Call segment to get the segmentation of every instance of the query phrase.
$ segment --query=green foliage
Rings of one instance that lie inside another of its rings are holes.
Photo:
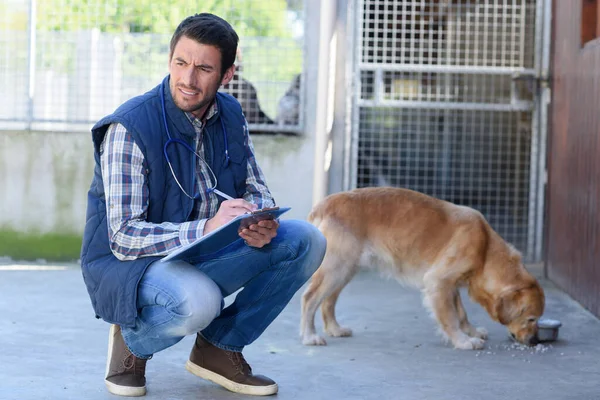
[[[302,42],[295,39],[294,20],[302,16],[304,0],[204,0],[200,2],[191,0],[37,0],[37,65],[40,69],[60,74],[73,75],[77,67],[77,57],[86,51],[86,41],[75,39],[88,37],[93,29],[100,30],[104,43],[113,40],[123,46],[121,65],[123,81],[130,83],[131,87],[151,87],[148,80],[154,83],[167,73],[169,42],[174,29],[187,16],[202,12],[211,12],[229,21],[240,37],[240,47],[243,52],[243,77],[253,83],[258,91],[259,100],[264,110],[271,118],[275,116],[277,103],[296,74],[302,71],[303,53]],[[22,45],[28,41],[27,30],[29,13],[27,5],[19,0],[5,0],[12,4],[0,3],[0,13],[6,11],[8,16],[0,19],[0,29],[19,30],[21,41],[0,41],[0,51],[6,54],[11,53],[20,60],[27,60],[27,46]]]
[[[185,0],[158,1],[154,0],[45,0],[38,3],[38,27],[42,30],[67,31],[97,28],[102,32],[117,33],[171,33],[186,16],[201,12],[211,12],[229,21],[241,37],[255,36],[278,37],[291,37],[287,20],[287,0],[204,0],[200,2]]]
[[[72,234],[66,234],[50,233],[46,234],[26,233],[17,232],[10,229],[0,230],[0,256],[10,257],[15,260],[31,261],[42,259],[50,262],[63,261],[73,261],[79,259],[82,240],[81,236]]]
[[[28,27],[28,22],[29,16],[27,11],[21,7],[21,9],[10,9],[8,4],[3,3],[5,2],[0,2],[0,32],[5,30],[8,31],[20,31],[25,32]],[[9,16],[9,18],[1,17],[3,16]]]

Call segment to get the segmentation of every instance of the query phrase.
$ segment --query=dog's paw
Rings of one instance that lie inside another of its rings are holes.
[[[470,325],[469,325],[466,330],[462,330],[469,336],[475,338],[479,338],[485,340],[489,339],[488,338],[488,333],[486,329],[482,327],[474,327]]]
[[[484,348],[485,343],[484,339],[471,337],[463,338],[458,340],[453,343],[456,349],[467,350],[479,350]]]
[[[327,344],[325,340],[320,336],[316,334],[310,334],[312,335],[307,335],[303,336],[302,340],[302,344],[308,346],[323,346]]]
[[[330,336],[335,337],[347,337],[352,336],[352,331],[350,328],[346,328],[337,326],[338,327],[330,328],[326,328],[325,330]]]
[[[484,340],[488,339],[488,332],[485,328],[481,327],[477,327],[474,331],[475,331],[473,336]]]

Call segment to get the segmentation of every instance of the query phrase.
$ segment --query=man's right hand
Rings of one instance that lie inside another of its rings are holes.
[[[222,202],[216,214],[205,223],[204,232],[205,235],[225,224],[239,215],[249,212],[255,211],[258,208],[256,204],[250,203],[242,199],[236,199],[232,200],[226,200]]]

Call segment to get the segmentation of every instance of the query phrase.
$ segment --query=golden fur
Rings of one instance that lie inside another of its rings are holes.
[[[305,345],[324,345],[326,341],[315,332],[314,318],[317,308],[321,305],[325,331],[333,337],[351,336],[351,329],[340,327],[336,320],[334,310],[339,295],[361,266],[366,264],[382,272],[390,274],[402,282],[414,285],[422,290],[424,302],[431,310],[445,336],[459,349],[482,349],[487,338],[486,329],[473,327],[469,322],[460,298],[459,287],[467,287],[469,296],[486,310],[492,319],[506,326],[515,339],[524,344],[537,344],[537,321],[544,311],[544,293],[538,282],[524,267],[519,253],[496,233],[478,211],[431,197],[411,190],[388,188],[366,188],[330,195],[314,207],[308,218],[327,238],[327,252],[322,264],[313,276],[302,298],[301,338]]]

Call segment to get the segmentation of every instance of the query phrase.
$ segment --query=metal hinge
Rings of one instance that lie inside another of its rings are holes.
[[[531,89],[534,89],[533,85],[534,85],[540,88],[547,88],[550,86],[551,76],[545,73],[540,75],[535,74],[530,74],[517,72],[512,75],[512,80],[516,82],[519,81],[531,82]]]

